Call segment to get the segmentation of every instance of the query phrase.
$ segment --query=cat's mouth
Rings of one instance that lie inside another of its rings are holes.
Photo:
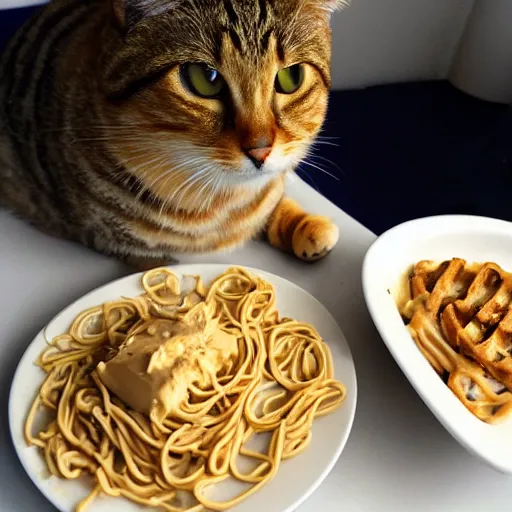
[[[281,156],[277,155],[270,155],[264,162],[256,164],[248,158],[244,158],[238,165],[229,166],[221,164],[222,169],[219,169],[222,174],[222,179],[228,184],[240,184],[249,182],[254,183],[267,181],[272,178],[290,171],[294,168],[294,163],[292,159],[288,157]]]
[[[268,144],[269,138],[260,137],[251,139],[252,144],[245,144],[241,141],[223,146],[219,144],[208,148],[198,148],[197,154],[206,153],[210,163],[222,175],[219,179],[228,184],[237,184],[245,182],[260,182],[265,181],[272,177],[291,171],[303,160],[311,143],[309,140],[294,140],[287,143],[275,140]],[[192,153],[195,148],[190,148]]]

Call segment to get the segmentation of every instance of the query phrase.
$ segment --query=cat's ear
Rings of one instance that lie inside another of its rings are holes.
[[[138,0],[111,0],[112,8],[116,24],[124,31],[127,31],[139,21],[144,18],[144,5],[146,2]]]
[[[111,0],[112,9],[115,20],[119,27],[125,30],[128,30],[144,18],[155,16],[161,14],[170,10],[178,4],[180,0]]]
[[[116,23],[119,27],[124,29],[126,26],[126,4],[125,0],[111,0],[112,13]]]
[[[342,9],[350,5],[350,0],[313,0],[316,4],[320,6],[329,16],[334,12]]]

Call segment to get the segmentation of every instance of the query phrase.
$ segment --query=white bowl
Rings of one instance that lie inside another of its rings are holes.
[[[392,355],[419,395],[444,427],[469,451],[499,471],[512,474],[512,417],[507,418],[504,422],[493,425],[485,423],[474,416],[459,400],[437,374],[416,346],[405,326],[395,304],[392,294],[388,293],[411,265],[422,259],[443,260],[459,257],[470,261],[494,261],[508,271],[512,271],[512,223],[483,217],[450,215],[432,217],[406,222],[384,233],[370,248],[365,257],[362,273],[363,290],[367,306],[377,329]]]

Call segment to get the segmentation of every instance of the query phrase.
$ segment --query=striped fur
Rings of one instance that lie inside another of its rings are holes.
[[[305,214],[298,205],[284,197],[284,178],[306,154],[324,119],[330,82],[330,12],[339,1],[322,0],[54,0],[20,29],[8,46],[0,62],[0,203],[49,234],[74,240],[95,250],[128,260],[165,261],[176,253],[215,251],[236,247],[263,233],[273,245],[307,260],[320,259],[337,242],[338,232],[328,219]],[[195,97],[183,86],[178,67],[186,62],[204,62],[220,71],[231,93],[221,101]],[[278,69],[298,62],[305,64],[305,83],[292,95],[275,94],[274,81]],[[257,170],[240,149],[264,139],[272,140],[272,152],[261,170]]]

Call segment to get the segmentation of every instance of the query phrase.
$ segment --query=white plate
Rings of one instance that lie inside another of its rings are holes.
[[[451,215],[425,218],[404,223],[381,235],[368,251],[365,257],[362,274],[364,296],[375,325],[389,350],[416,391],[444,427],[469,451],[501,472],[512,473],[512,417],[497,425],[487,424],[476,418],[459,400],[438,376],[414,343],[403,322],[392,297],[388,292],[411,265],[422,259],[443,260],[459,257],[470,261],[493,261],[512,272],[512,223],[481,217]]]
[[[316,299],[289,281],[260,270],[247,268],[252,272],[271,282],[276,288],[278,308],[281,315],[312,323],[331,348],[336,378],[344,383],[347,389],[347,396],[343,405],[331,414],[315,419],[311,444],[303,453],[294,458],[283,462],[274,480],[232,510],[239,512],[291,512],[312,494],[329,473],[343,450],[352,426],[356,404],[356,375],[352,357],[347,342],[333,317]],[[74,303],[58,315],[35,339],[28,348],[20,362],[14,377],[9,400],[9,416],[11,433],[15,448],[27,473],[43,494],[62,512],[72,512],[77,502],[91,490],[82,481],[69,481],[47,476],[46,467],[38,449],[34,447],[27,447],[23,435],[23,427],[27,411],[42,382],[45,373],[33,364],[45,345],[45,340],[65,331],[78,313],[88,307],[124,296],[135,296],[141,293],[140,273],[116,281],[88,294]],[[151,510],[117,498],[102,497],[94,501],[88,512],[114,512],[122,508],[123,512]],[[182,265],[171,268],[178,274],[200,274],[206,284],[227,269],[227,265]]]

